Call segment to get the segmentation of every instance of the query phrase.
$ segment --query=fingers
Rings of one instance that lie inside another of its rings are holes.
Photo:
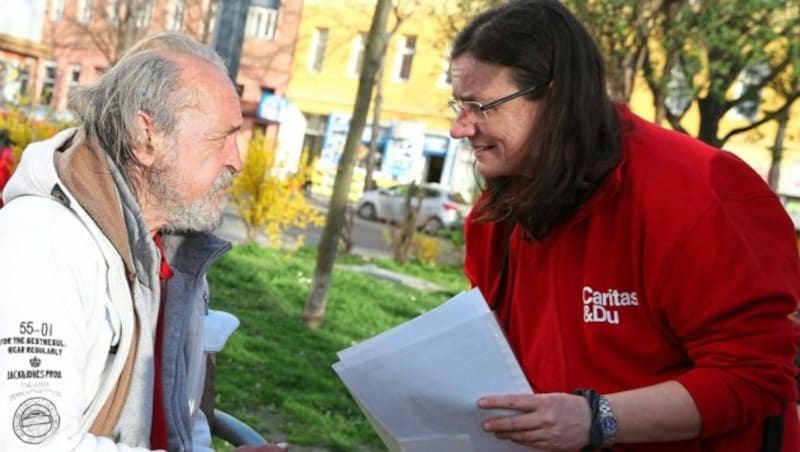
[[[477,401],[478,408],[512,410],[508,415],[494,416],[485,420],[482,425],[483,429],[500,439],[512,441],[519,444],[544,450],[561,451],[578,450],[586,444],[589,432],[590,417],[589,408],[582,397],[566,393],[541,393],[536,395],[499,395],[483,397]]]
[[[535,411],[535,400],[533,395],[527,394],[525,395],[513,394],[511,395],[499,395],[487,396],[480,398],[477,402],[478,407],[484,409],[506,409],[523,412],[520,414],[494,417],[486,420],[483,425],[484,430],[488,432],[511,432],[525,430],[535,430],[537,427],[533,414]]]
[[[533,411],[535,408],[535,395],[530,395],[511,394],[509,395],[497,395],[481,397],[477,402],[478,406],[483,409],[508,409],[520,411]]]
[[[536,421],[535,416],[532,414],[526,414],[507,416],[496,417],[488,419],[482,424],[485,431],[494,433],[505,432],[515,432],[541,429],[540,423]]]

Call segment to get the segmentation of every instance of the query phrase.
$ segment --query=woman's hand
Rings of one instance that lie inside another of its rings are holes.
[[[478,407],[484,409],[507,409],[519,411],[519,414],[495,417],[486,420],[483,425],[484,430],[495,434],[497,438],[510,440],[523,445],[549,451],[575,451],[589,444],[589,434],[591,419],[591,411],[585,399],[580,396],[564,393],[550,393],[548,394],[487,396],[477,400]]]

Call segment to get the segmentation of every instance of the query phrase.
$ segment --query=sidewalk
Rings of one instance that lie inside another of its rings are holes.
[[[423,279],[401,274],[377,267],[373,263],[359,266],[341,265],[337,267],[370,275],[382,279],[390,281],[409,287],[422,291],[431,292],[438,292],[448,290],[444,287]]]
[[[373,263],[359,266],[347,265],[337,265],[337,267],[366,274],[419,290],[433,292],[446,290],[444,287],[423,279],[397,273],[377,267]],[[224,239],[237,244],[244,243],[245,239],[244,225],[233,208],[228,207],[225,211],[222,225],[214,233]],[[392,256],[390,252],[385,250],[355,245],[350,252],[351,255],[361,256],[366,259],[390,259]],[[263,234],[259,234],[257,242],[263,245],[268,245],[268,240]],[[289,241],[297,238],[290,234],[286,234]],[[312,241],[308,244],[313,246],[316,242]]]

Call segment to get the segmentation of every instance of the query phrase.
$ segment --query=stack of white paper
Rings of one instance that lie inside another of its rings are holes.
[[[508,441],[500,440],[482,430],[482,421],[490,417],[510,413],[497,410],[482,410],[476,407],[476,400],[486,394],[533,393],[493,315],[478,289],[458,295],[436,308],[392,329],[338,353],[340,361],[332,366],[390,451],[417,452],[528,451],[532,450]]]

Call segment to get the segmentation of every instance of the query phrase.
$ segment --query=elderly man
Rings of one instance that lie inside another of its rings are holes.
[[[211,446],[208,426],[198,404],[204,375],[203,319],[208,298],[204,272],[231,245],[208,234],[219,224],[227,187],[242,166],[235,137],[243,122],[238,97],[218,55],[188,38],[170,35],[137,47],[107,72],[95,86],[79,89],[69,101],[80,118],[80,127],[59,133],[49,140],[31,145],[3,194],[6,205],[0,215],[0,377],[0,450],[95,451],[206,450]],[[282,450],[276,446],[244,446],[243,451]]]

